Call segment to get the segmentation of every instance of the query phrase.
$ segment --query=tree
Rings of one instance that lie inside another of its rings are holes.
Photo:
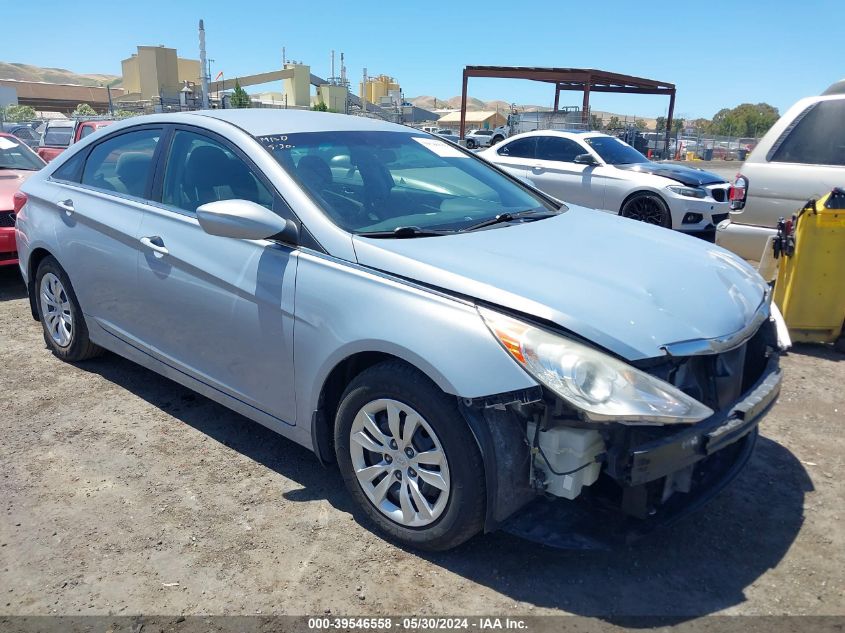
[[[777,108],[765,103],[752,104],[746,103],[731,109],[723,108],[714,115],[709,131],[713,134],[740,137],[761,137],[777,121],[780,115]]]
[[[87,116],[94,116],[98,114],[89,104],[85,103],[79,103],[71,115],[76,117]]]
[[[681,133],[685,126],[685,120],[682,118],[673,119],[671,132],[676,135]]]
[[[230,105],[234,108],[247,108],[251,107],[251,101],[249,96],[246,92],[240,85],[236,79],[234,91],[230,99]]]
[[[590,116],[590,125],[591,129],[599,131],[603,129],[602,123],[602,119],[598,115],[592,114]]]
[[[634,124],[634,125],[638,130],[642,131],[647,129],[647,126],[644,120],[640,119],[637,119]]]
[[[135,116],[139,115],[140,113],[128,110],[120,109],[114,111],[113,117],[118,120]]]
[[[3,113],[5,120],[13,122],[26,121],[36,119],[36,111],[31,106],[11,105],[6,107]]]
[[[312,105],[311,110],[323,112],[328,112],[328,108],[324,101],[320,100],[317,104]]]
[[[612,116],[609,121],[606,127],[608,130],[612,130],[621,128],[622,126],[620,119],[616,116]]]
[[[656,121],[655,130],[658,132],[665,132],[667,119],[663,116],[657,116]]]

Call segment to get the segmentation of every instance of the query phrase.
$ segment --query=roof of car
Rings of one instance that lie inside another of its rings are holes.
[[[558,136],[566,138],[588,138],[600,136],[611,136],[604,133],[595,131],[567,131],[546,129],[548,130],[536,130],[515,135],[510,137],[510,139],[521,137],[540,135],[549,136]]]
[[[332,113],[286,109],[256,108],[258,109],[221,109],[196,111],[189,113],[194,116],[202,116],[214,118],[234,124],[254,136],[309,132],[332,131],[402,131],[411,133],[420,131],[408,127],[371,118]]]

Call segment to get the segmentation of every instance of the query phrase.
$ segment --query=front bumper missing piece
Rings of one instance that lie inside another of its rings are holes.
[[[645,497],[646,487],[659,485],[659,480],[666,481],[683,472],[690,474],[696,469],[697,476],[686,492],[675,492],[656,507],[651,507],[643,519],[624,514],[619,505],[610,504],[597,490],[588,489],[575,501],[541,497],[520,510],[501,525],[502,530],[528,540],[563,549],[608,549],[635,541],[658,528],[671,524],[707,503],[735,479],[750,459],[758,436],[758,425],[778,397],[781,387],[782,375],[776,354],[769,358],[762,376],[742,399],[728,409],[672,435],[629,448],[626,455],[627,467],[617,482],[622,485],[623,505],[630,503],[630,498]],[[590,488],[600,489],[602,478]]]

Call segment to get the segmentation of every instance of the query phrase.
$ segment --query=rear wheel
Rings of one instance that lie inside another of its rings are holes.
[[[99,355],[103,350],[90,341],[80,306],[66,273],[52,256],[48,256],[39,263],[35,278],[36,302],[39,319],[42,325],[45,342],[54,354],[63,360],[73,362],[85,360]]]
[[[641,192],[633,195],[624,202],[619,215],[632,219],[668,228],[672,228],[671,215],[668,206],[665,202],[659,195],[648,192]]]
[[[335,437],[336,457],[346,485],[359,507],[380,530],[406,545],[429,550],[446,550],[463,542],[481,530],[484,510],[484,469],[479,450],[465,422],[457,409],[456,399],[445,394],[425,376],[413,368],[399,361],[388,361],[364,371],[351,382],[342,398],[336,418]]]
[[[468,139],[466,142],[466,147],[469,149],[475,149],[476,145],[475,141],[472,139]]]

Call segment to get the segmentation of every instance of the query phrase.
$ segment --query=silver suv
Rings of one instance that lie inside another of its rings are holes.
[[[450,548],[513,517],[533,517],[522,507],[538,502],[615,504],[620,517],[633,516],[637,531],[699,504],[736,475],[754,448],[757,424],[779,392],[778,345],[767,285],[742,260],[714,246],[634,221],[556,202],[454,144],[404,126],[344,115],[274,110],[220,110],[155,115],[126,120],[80,142],[27,181],[18,199],[17,246],[34,318],[40,320],[48,346],[59,359],[79,363],[109,350],[165,375],[313,450],[321,462],[336,462],[361,515],[403,544],[430,549]],[[561,527],[532,525],[525,534],[550,534]]]

